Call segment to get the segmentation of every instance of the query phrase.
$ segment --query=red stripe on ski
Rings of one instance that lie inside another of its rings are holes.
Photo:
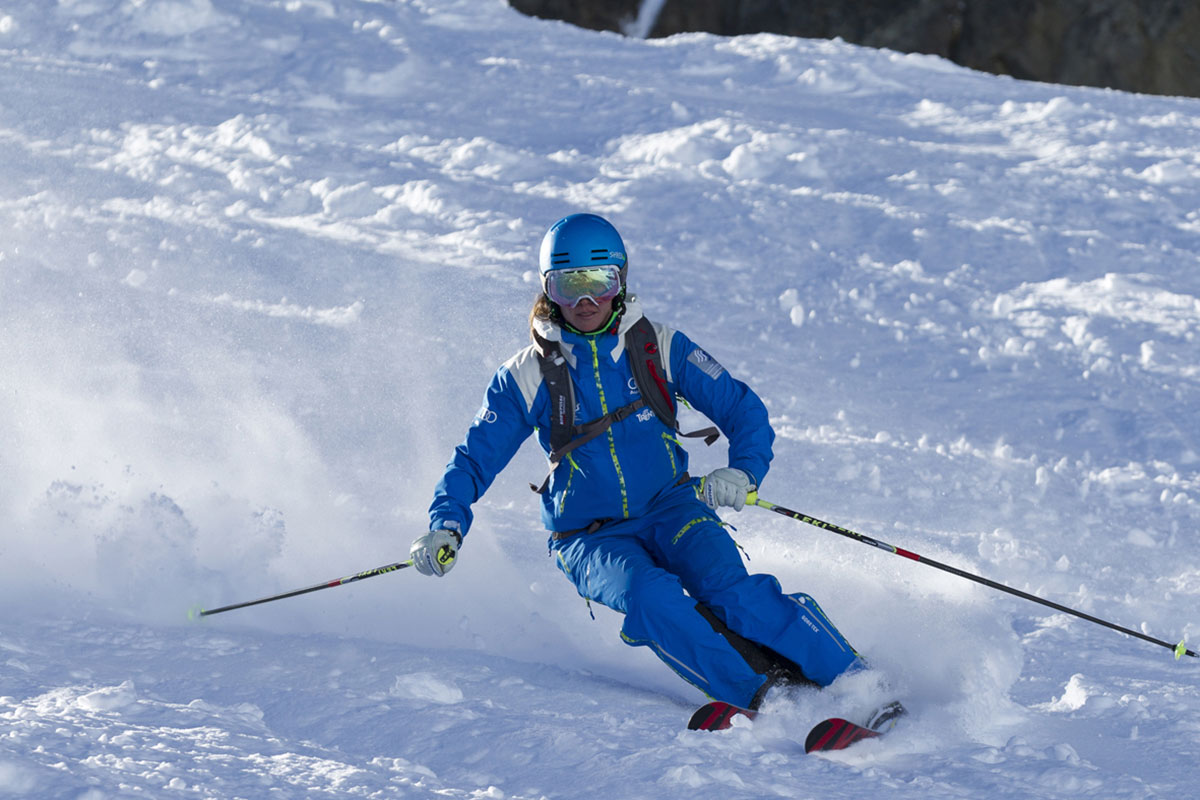
[[[863,739],[879,737],[879,733],[840,718],[832,718],[823,721],[814,726],[806,739],[805,746],[806,753],[817,751],[826,751],[843,749]]]
[[[732,720],[735,716],[741,715],[753,720],[757,712],[740,708],[721,701],[714,701],[703,706],[694,713],[688,725],[688,730],[724,730],[732,726]]]

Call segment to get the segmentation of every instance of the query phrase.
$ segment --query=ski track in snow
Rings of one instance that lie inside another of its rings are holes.
[[[520,16],[498,0],[62,0],[0,4],[0,528],[0,794],[36,797],[461,797],[465,798],[722,797],[1147,798],[1191,796],[1200,744],[1198,662],[755,509],[730,518],[754,569],[813,595],[878,669],[862,679],[780,703],[755,723],[712,736],[681,731],[698,697],[645,652],[620,645],[618,615],[584,605],[551,566],[526,481],[544,466],[528,445],[484,498],[459,568],[442,582],[400,574],[185,625],[188,608],[250,599],[394,561],[424,525],[429,493],[496,365],[522,345],[540,235],[553,219],[581,209],[608,215],[629,243],[631,284],[655,317],[684,329],[765,398],[779,438],[763,497],[1170,642],[1197,638],[1200,589],[1200,367],[1200,101],[1033,84],[969,72],[935,58],[774,36],[629,39]],[[833,756],[803,757],[799,742],[813,719],[868,705],[894,692],[913,710],[894,735]],[[693,455],[693,474],[722,464],[721,445]]]

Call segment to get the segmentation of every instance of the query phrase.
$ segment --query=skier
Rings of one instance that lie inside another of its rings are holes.
[[[774,434],[759,396],[682,333],[645,319],[637,298],[626,291],[627,255],[621,236],[607,220],[592,214],[574,214],[552,224],[542,241],[539,262],[543,290],[530,315],[532,343],[503,364],[493,377],[480,410],[437,485],[430,511],[430,532],[412,542],[413,565],[424,575],[441,576],[451,571],[473,518],[471,509],[533,431],[550,459],[551,471],[541,488],[542,516],[557,565],[583,597],[625,614],[620,637],[631,646],[649,646],[663,662],[711,698],[747,709],[759,708],[771,686],[797,684],[825,686],[864,663],[809,595],[784,593],[773,575],[747,573],[737,547],[715,512],[719,506],[739,511],[767,474]],[[699,479],[689,476],[674,414],[677,396],[713,420],[729,439],[728,464]]]

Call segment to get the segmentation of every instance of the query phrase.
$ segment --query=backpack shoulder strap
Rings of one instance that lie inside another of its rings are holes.
[[[704,439],[706,445],[711,445],[719,436],[719,431],[713,426],[686,433],[680,431],[677,419],[677,406],[666,379],[666,372],[657,334],[651,322],[643,316],[634,323],[626,335],[626,349],[630,367],[643,399],[665,425],[683,437]]]
[[[626,334],[626,351],[632,373],[642,397],[663,423],[673,430],[677,429],[676,406],[667,382],[657,335],[653,326],[644,315],[634,323]]]
[[[535,333],[534,338],[538,348],[538,359],[543,379],[550,396],[551,421],[550,442],[552,450],[558,451],[574,437],[574,412],[575,406],[574,389],[566,359],[558,342],[546,339]]]
[[[645,401],[640,399],[612,411],[597,419],[581,424],[576,424],[574,412],[575,408],[574,388],[566,359],[558,342],[548,340],[535,333],[540,370],[549,395],[550,405],[550,452],[548,456],[551,470],[540,486],[529,484],[534,492],[541,494],[547,490],[550,478],[560,462],[572,451],[607,431],[612,425],[624,419],[645,405]]]

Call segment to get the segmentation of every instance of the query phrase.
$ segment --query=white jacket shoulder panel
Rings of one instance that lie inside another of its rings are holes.
[[[651,321],[651,324],[655,331],[659,344],[659,348],[662,358],[663,367],[666,374],[665,379],[669,382],[673,382],[674,378],[672,371],[672,345],[676,330],[664,324]]]
[[[526,412],[531,412],[537,392],[542,383],[542,375],[539,360],[539,354],[536,346],[531,344],[517,353],[502,365],[502,369],[507,370],[519,389],[525,402]]]

